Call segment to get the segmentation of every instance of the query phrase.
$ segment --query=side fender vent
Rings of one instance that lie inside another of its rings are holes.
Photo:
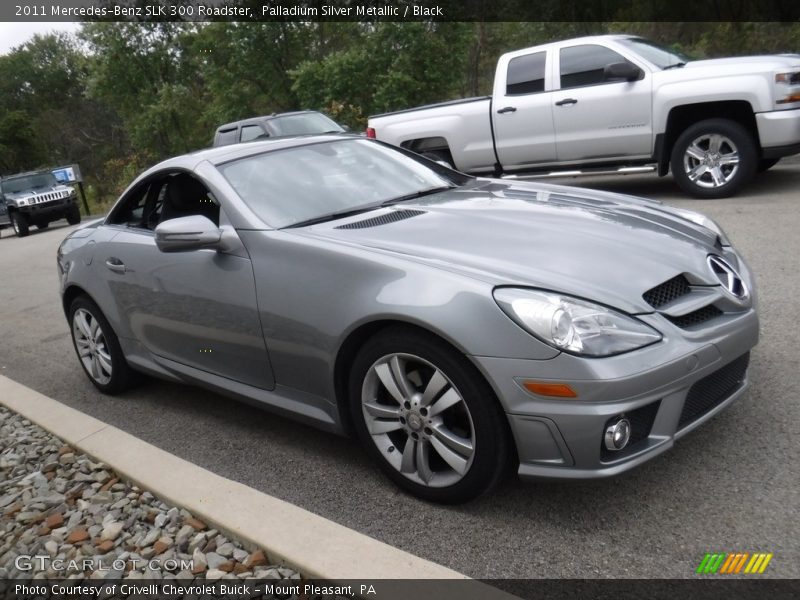
[[[394,210],[385,214],[360,221],[344,224],[336,227],[335,229],[361,229],[375,227],[384,225],[414,217],[420,215],[425,214],[425,211],[409,209],[405,210]]]

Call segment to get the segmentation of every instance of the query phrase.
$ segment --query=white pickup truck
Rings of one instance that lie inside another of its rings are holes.
[[[680,54],[637,36],[608,35],[567,40],[503,54],[498,62],[492,96],[459,100],[370,117],[367,135],[447,163],[467,173],[512,177],[554,174],[577,174],[600,171],[633,172],[655,169],[661,177],[671,170],[676,183],[688,194],[705,199],[732,196],[757,173],[773,166],[781,157],[800,153],[800,55],[776,55],[692,61]]]

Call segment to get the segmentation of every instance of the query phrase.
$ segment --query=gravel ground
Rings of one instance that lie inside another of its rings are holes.
[[[213,529],[184,509],[171,506],[115,474],[109,467],[70,447],[48,432],[0,405],[0,579],[128,579],[205,581],[254,579],[269,580],[299,579],[300,575],[292,569],[271,564],[263,550],[248,551],[238,542]],[[30,560],[17,560],[27,556],[43,557]]]

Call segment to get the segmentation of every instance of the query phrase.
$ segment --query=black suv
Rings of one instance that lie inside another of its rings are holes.
[[[19,238],[28,235],[30,226],[34,225],[40,229],[44,229],[53,221],[64,218],[71,224],[79,223],[81,218],[75,190],[71,187],[59,183],[50,171],[37,171],[14,175],[0,180],[0,229],[11,225]]]

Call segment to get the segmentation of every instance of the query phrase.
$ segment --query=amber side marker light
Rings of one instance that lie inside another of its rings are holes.
[[[529,391],[538,395],[553,397],[568,398],[576,398],[577,394],[568,384],[546,383],[531,381],[524,381],[523,386]]]

